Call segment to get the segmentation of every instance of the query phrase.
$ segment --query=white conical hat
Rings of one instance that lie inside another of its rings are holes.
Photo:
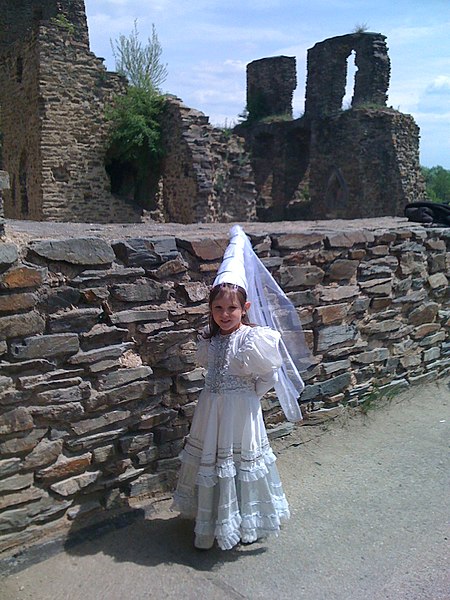
[[[227,283],[240,286],[247,291],[248,287],[245,270],[244,254],[245,236],[242,229],[238,226],[233,226],[230,232],[230,240],[224,254],[222,262],[215,279],[213,283],[213,287],[220,284]]]

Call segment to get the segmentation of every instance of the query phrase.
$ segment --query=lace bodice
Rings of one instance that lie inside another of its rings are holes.
[[[234,391],[258,393],[258,382],[262,381],[264,389],[263,393],[272,387],[277,370],[282,361],[278,348],[279,334],[269,328],[242,326],[234,332],[228,335],[218,335],[208,340],[201,339],[199,342],[198,357],[200,363],[207,367],[205,389],[212,393],[220,393]]]

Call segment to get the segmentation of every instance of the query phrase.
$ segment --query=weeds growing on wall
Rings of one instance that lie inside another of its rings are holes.
[[[58,26],[59,27],[67,32],[72,36],[75,32],[75,27],[64,14],[61,13],[51,19],[51,23]]]

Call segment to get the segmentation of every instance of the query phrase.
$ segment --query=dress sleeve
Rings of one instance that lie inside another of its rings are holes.
[[[249,332],[233,358],[235,365],[242,375],[253,375],[257,377],[273,373],[282,365],[282,358],[279,349],[280,334],[276,331],[267,327],[254,327]]]
[[[210,339],[204,337],[199,335],[197,340],[196,361],[199,365],[206,368],[208,363],[208,352],[210,343]]]

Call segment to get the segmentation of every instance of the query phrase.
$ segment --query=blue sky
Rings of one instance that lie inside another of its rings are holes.
[[[154,23],[163,52],[162,62],[167,63],[169,75],[162,89],[181,98],[187,106],[200,110],[210,117],[210,122],[215,125],[235,125],[246,103],[246,64],[257,59],[272,56],[284,55],[296,57],[298,86],[294,96],[294,117],[301,116],[304,106],[307,49],[327,38],[352,32],[359,25],[366,25],[368,30],[386,34],[391,64],[391,77],[388,105],[414,117],[421,130],[420,155],[421,164],[428,166],[440,165],[450,170],[450,1],[444,0],[225,0],[85,0],[92,49],[96,55],[104,58],[108,70],[115,70],[110,41],[122,34],[129,35],[136,19],[141,41],[146,43]],[[352,88],[353,66],[350,58],[348,90]]]

